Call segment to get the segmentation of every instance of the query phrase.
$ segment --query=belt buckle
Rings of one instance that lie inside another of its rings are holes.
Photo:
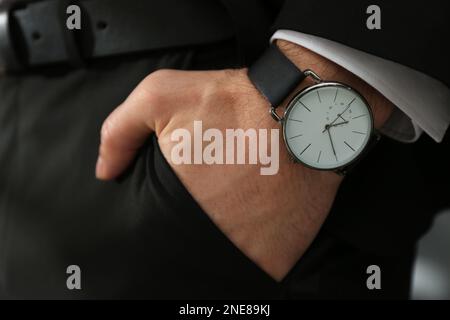
[[[83,60],[73,32],[69,31],[66,27],[65,18],[65,5],[70,0],[48,0],[50,1],[26,2],[10,6],[0,6],[0,72],[6,71],[15,72],[25,70],[29,68],[42,66],[55,63],[66,63],[78,67],[83,65]]]
[[[16,71],[21,70],[23,66],[20,61],[16,48],[15,50],[12,34],[12,21],[9,7],[0,7],[0,72],[9,71]]]

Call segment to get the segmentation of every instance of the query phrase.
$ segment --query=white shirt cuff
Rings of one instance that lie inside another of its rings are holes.
[[[420,72],[405,66],[347,46],[330,40],[289,30],[279,30],[272,36],[271,41],[278,39],[286,40],[302,46],[330,60],[351,72],[362,79],[377,90],[398,107],[382,128],[382,133],[394,139],[404,142],[415,142],[424,131],[437,142],[442,141],[450,121],[450,89],[441,82]]]

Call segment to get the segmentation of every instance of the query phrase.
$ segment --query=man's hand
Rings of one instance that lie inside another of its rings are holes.
[[[268,114],[269,104],[251,84],[244,69],[216,71],[185,71],[163,70],[153,73],[143,80],[124,102],[106,120],[102,128],[100,152],[95,175],[100,179],[107,180],[115,178],[130,164],[137,150],[153,131],[156,135],[163,154],[183,184],[213,221],[240,250],[276,280],[282,279],[310,245],[324,221],[330,209],[342,178],[334,173],[312,170],[291,161],[283,144],[280,140],[280,168],[278,174],[271,176],[260,175],[259,166],[251,165],[174,165],[170,156],[175,142],[171,142],[171,134],[175,129],[184,128],[192,130],[194,120],[202,120],[204,129],[217,128],[224,133],[226,128],[257,129],[281,128]],[[322,78],[344,82],[358,89],[373,106],[376,127],[380,127],[388,117],[392,107],[388,101],[361,80],[327,60],[303,48],[283,41],[279,47],[302,69],[309,68],[316,71]]]

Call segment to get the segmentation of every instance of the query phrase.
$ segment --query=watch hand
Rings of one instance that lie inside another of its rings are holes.
[[[330,125],[328,126],[330,127],[339,126],[340,125],[349,123],[349,121],[344,121],[342,122],[337,123]]]
[[[337,126],[348,123],[350,121],[343,121],[345,122],[341,122],[334,124],[327,124],[322,132],[323,133],[327,130],[332,127]]]
[[[335,154],[336,160],[337,161],[338,161],[336,153],[333,142],[330,131],[330,129],[328,126],[327,130],[328,134],[331,144],[333,152],[334,156]]]

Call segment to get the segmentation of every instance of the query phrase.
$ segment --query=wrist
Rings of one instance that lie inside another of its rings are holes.
[[[282,40],[277,40],[277,45],[284,54],[301,70],[311,69],[319,75],[322,79],[327,80],[341,82],[354,88],[362,94],[368,102],[372,110],[374,118],[374,124],[377,129],[381,128],[390,116],[395,106],[376,90],[364,81],[352,73],[333,62],[303,47],[288,41]],[[297,88],[296,92],[303,88],[312,84],[312,80],[307,78]]]

